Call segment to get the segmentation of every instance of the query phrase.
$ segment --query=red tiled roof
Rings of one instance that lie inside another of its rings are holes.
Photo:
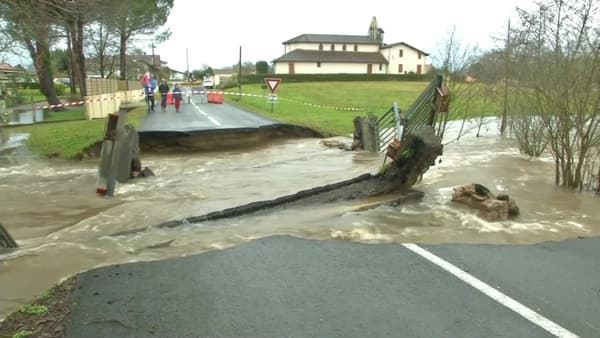
[[[328,62],[351,63],[375,63],[388,64],[388,62],[384,57],[384,56],[377,52],[355,52],[306,50],[296,49],[272,61],[275,62]]]
[[[0,65],[0,70],[15,70],[15,68],[8,64],[4,63],[3,63],[1,64]]]
[[[0,64],[0,71],[4,72],[5,73],[9,73],[13,72],[14,73],[21,72],[22,70],[5,63],[1,63],[3,64]]]

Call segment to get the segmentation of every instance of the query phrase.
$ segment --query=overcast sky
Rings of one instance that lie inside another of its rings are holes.
[[[188,52],[189,70],[202,69],[207,65],[217,69],[238,63],[240,45],[242,49],[242,61],[256,62],[262,60],[269,62],[283,54],[283,42],[302,34],[333,34],[366,35],[372,16],[376,17],[380,28],[385,31],[384,43],[404,42],[431,54],[435,54],[454,25],[463,43],[473,45],[486,49],[494,45],[493,36],[501,36],[510,17],[515,18],[515,7],[530,8],[533,0],[475,0],[385,1],[379,0],[357,1],[353,0],[339,1],[313,0],[293,1],[271,0],[218,1],[176,0],[167,23],[172,32],[170,40],[158,46],[154,51],[172,68],[182,71],[186,70],[186,48]],[[151,50],[149,45],[138,44],[150,55]]]

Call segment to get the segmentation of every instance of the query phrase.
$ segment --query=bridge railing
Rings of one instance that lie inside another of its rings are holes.
[[[387,147],[390,142],[395,138],[400,139],[402,132],[402,124],[400,112],[399,108],[396,102],[394,102],[394,105],[385,113],[378,118],[377,122],[379,134],[379,151],[384,151]]]
[[[400,141],[404,139],[406,133],[420,128],[424,126],[431,126],[436,128],[436,134],[441,137],[443,136],[445,125],[447,121],[447,114],[441,114],[448,111],[448,93],[447,89],[443,87],[443,79],[441,75],[436,75],[433,79],[411,106],[407,109],[405,113],[402,113],[396,103],[387,112],[380,116],[377,121],[379,133],[379,151],[385,151],[390,143],[395,139]]]
[[[438,106],[439,106],[438,101],[439,94],[438,94],[442,87],[442,76],[437,74],[434,78],[423,92],[407,110],[405,114],[406,123],[404,127],[404,133],[415,130],[424,126],[435,126],[439,111]]]

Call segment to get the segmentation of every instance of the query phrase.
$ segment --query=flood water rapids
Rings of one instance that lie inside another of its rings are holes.
[[[288,235],[319,240],[332,239],[379,243],[497,243],[526,244],[571,238],[598,236],[600,232],[598,198],[591,193],[580,193],[562,190],[553,185],[554,170],[551,158],[531,159],[519,153],[514,141],[500,137],[493,119],[483,127],[480,137],[476,137],[474,129],[456,141],[459,125],[451,125],[446,133],[444,154],[413,188],[426,192],[423,200],[394,207],[360,208],[376,200],[349,201],[269,210],[239,217],[186,225],[170,229],[153,227],[163,222],[201,215],[255,201],[268,200],[318,186],[333,183],[367,173],[376,173],[383,164],[384,155],[339,150],[323,146],[320,139],[296,139],[282,140],[251,149],[178,154],[141,154],[142,164],[151,168],[157,176],[132,180],[118,185],[114,199],[95,196],[98,158],[78,162],[34,159],[23,147],[6,148],[25,139],[27,135],[13,135],[0,146],[0,220],[19,244],[18,250],[0,252],[0,319],[62,279],[93,267],[130,262],[154,260],[190,255],[229,247],[271,235]],[[488,222],[478,217],[476,211],[451,202],[452,187],[479,182],[497,193],[506,193],[515,199],[522,212],[516,219],[500,222]],[[144,232],[127,231],[147,227]],[[337,138],[350,144],[351,138]]]

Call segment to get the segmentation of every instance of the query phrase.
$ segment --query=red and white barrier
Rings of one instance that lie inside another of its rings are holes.
[[[52,105],[46,105],[35,107],[35,109],[49,109],[58,108],[88,104],[100,103],[110,101],[119,101],[124,99],[128,101],[127,97],[133,96],[134,99],[141,100],[147,96],[141,91],[136,91],[138,94],[129,95],[129,93],[125,93],[124,95],[119,95],[107,96],[106,94],[102,95],[98,95],[93,98],[89,98],[84,100]],[[268,98],[268,95],[244,93],[209,90],[202,90],[198,91],[191,91],[185,92],[186,95],[205,94],[209,97],[208,103],[223,103],[223,96],[226,95],[238,96],[255,97]],[[326,109],[348,111],[363,111],[363,108],[351,107],[327,106],[320,105],[292,100],[288,100],[307,106]],[[284,97],[283,100],[287,100]]]

